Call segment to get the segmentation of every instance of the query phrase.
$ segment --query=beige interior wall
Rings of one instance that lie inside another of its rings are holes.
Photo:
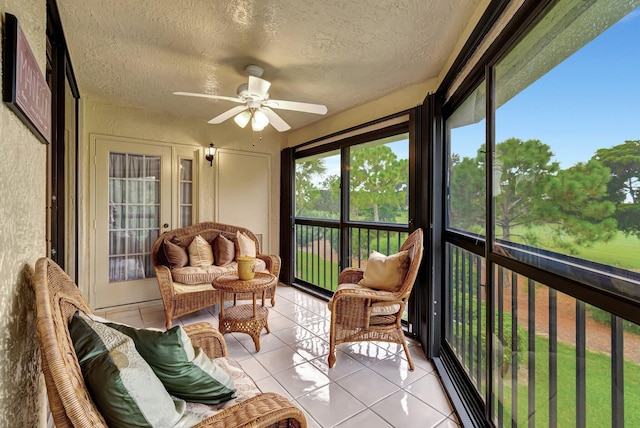
[[[91,197],[91,190],[88,185],[93,160],[89,159],[90,134],[99,134],[162,142],[174,145],[195,144],[206,148],[211,142],[218,148],[241,151],[271,154],[272,163],[271,167],[272,199],[271,203],[272,219],[271,229],[273,234],[271,241],[271,248],[263,250],[272,253],[278,253],[279,183],[280,166],[279,155],[283,135],[269,128],[260,134],[255,134],[249,129],[240,129],[232,120],[219,125],[211,125],[203,121],[109,104],[91,95],[82,94],[82,122],[80,160],[82,167],[82,180],[81,187],[83,196],[80,202],[83,217],[80,229],[86,232],[93,222],[90,217]],[[199,221],[214,221],[214,171],[207,161],[202,161],[199,190]],[[86,255],[79,262],[81,277],[78,282],[85,293],[89,288],[89,276],[90,266],[81,264],[89,258],[90,247],[88,234],[81,235],[80,254]]]
[[[44,413],[46,406],[44,383],[40,370],[40,356],[35,337],[35,299],[32,287],[33,279],[33,267],[37,259],[46,254],[45,229],[46,146],[40,142],[13,112],[3,102],[0,106],[0,217],[0,310],[0,427],[17,426],[32,427],[45,426],[46,420]],[[21,27],[42,70],[44,70],[46,58],[46,0],[0,0],[3,26],[5,12],[16,16]]]
[[[435,78],[425,82],[407,87],[357,107],[341,112],[331,114],[326,118],[313,124],[289,133],[284,147],[291,147],[337,132],[400,112],[414,107],[421,104],[428,93],[436,90],[438,82]]]

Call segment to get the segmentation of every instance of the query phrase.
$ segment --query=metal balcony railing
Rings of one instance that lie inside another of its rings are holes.
[[[551,287],[499,266],[494,268],[493,284],[483,284],[486,266],[484,258],[452,244],[447,244],[447,309],[445,317],[445,335],[447,343],[471,382],[484,400],[493,404],[489,411],[495,426],[550,426],[602,427],[640,426],[640,411],[636,410],[640,392],[640,354],[636,351],[640,343],[640,326],[558,291]],[[486,286],[492,287],[493,302],[487,302]],[[493,331],[487,332],[487,317],[493,316]]]
[[[340,227],[331,225],[324,225],[319,222],[295,223],[295,278],[327,291],[335,291],[338,285],[338,278],[342,265],[343,255],[341,251],[341,232]],[[397,252],[408,235],[408,231],[395,226],[374,225],[376,226],[350,226],[342,228],[348,237],[348,247],[346,251],[346,266],[364,268],[370,253],[375,250],[387,255]]]

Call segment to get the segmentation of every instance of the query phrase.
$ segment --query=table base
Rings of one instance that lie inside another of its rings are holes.
[[[252,337],[256,350],[256,352],[260,351],[260,344],[259,340],[261,331],[265,328],[269,334],[270,332],[268,325],[268,311],[266,307],[260,306],[256,307],[256,317],[254,318],[254,306],[248,304],[244,305],[232,306],[224,309],[224,316],[219,316],[219,331],[223,334],[231,332],[236,332],[248,334]]]

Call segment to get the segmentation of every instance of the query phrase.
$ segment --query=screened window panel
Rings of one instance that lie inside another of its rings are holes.
[[[409,179],[408,160],[409,138],[407,132],[389,137],[349,147],[350,158],[349,163],[349,220],[356,221],[396,224],[408,224],[408,183]]]

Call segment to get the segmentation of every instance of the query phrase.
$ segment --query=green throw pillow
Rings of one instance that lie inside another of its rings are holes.
[[[139,329],[124,325],[105,321],[106,325],[119,331],[132,338],[139,353],[151,367],[166,389],[171,395],[188,401],[212,405],[227,401],[236,397],[236,390],[234,382],[228,374],[216,364],[199,348],[193,346],[189,338],[182,327],[178,325],[166,331]]]
[[[182,400],[172,399],[150,367],[136,349],[132,339],[126,335],[101,323],[94,321],[84,314],[76,312],[69,325],[69,331],[80,366],[88,389],[96,405],[107,423],[111,427],[186,427],[198,423],[194,416],[186,413],[186,403]]]

